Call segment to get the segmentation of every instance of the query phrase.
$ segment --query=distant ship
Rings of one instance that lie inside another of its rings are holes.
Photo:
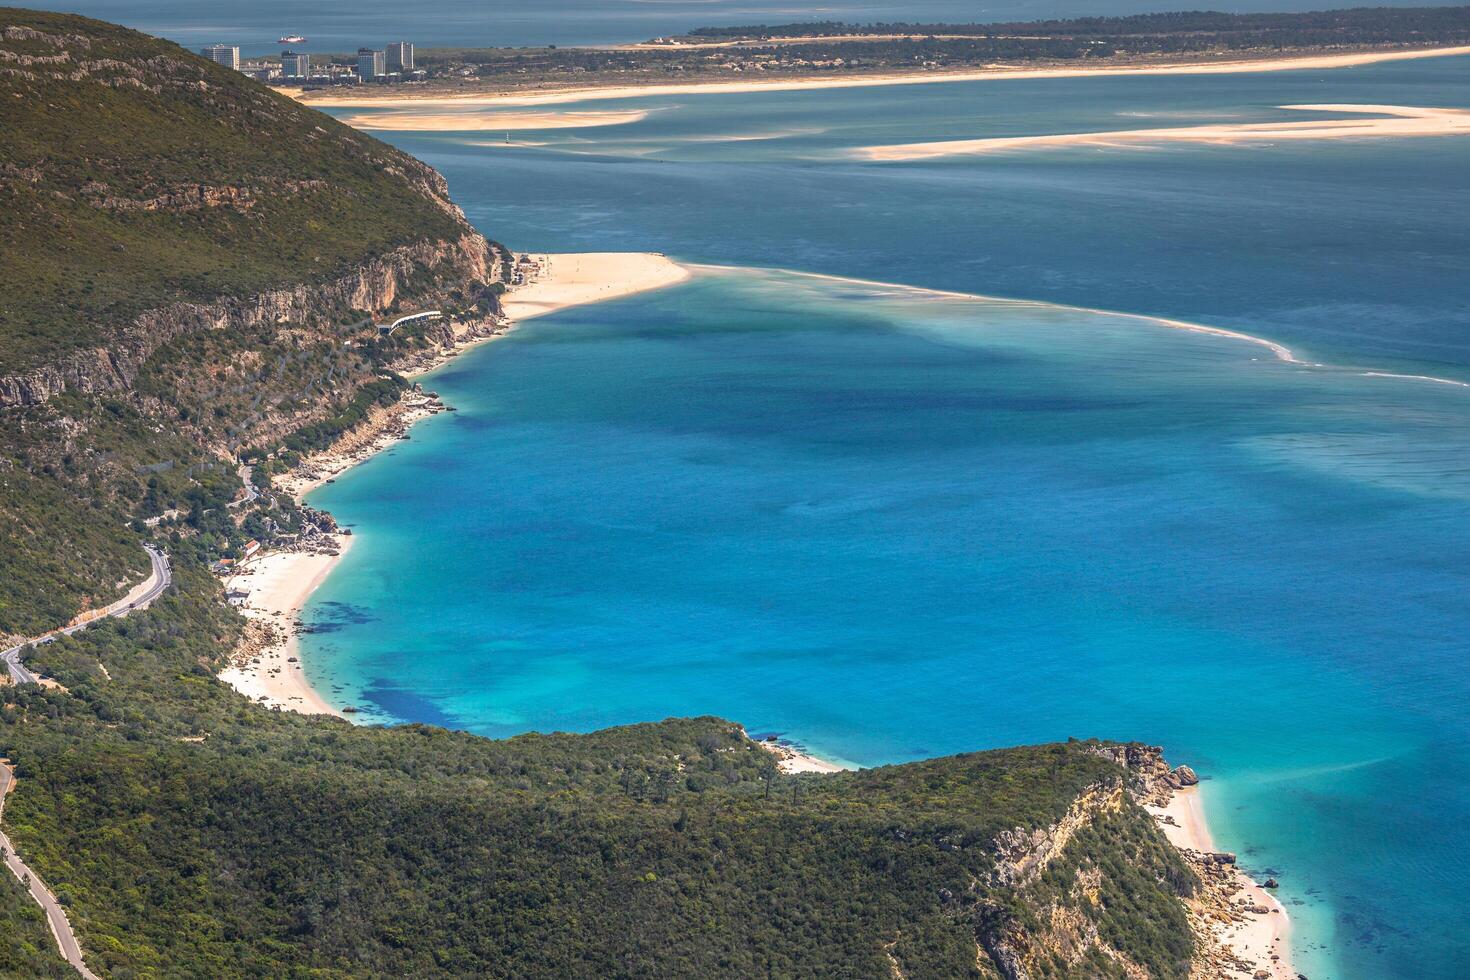
[[[296,44],[305,43],[308,39],[302,36],[293,34],[284,36],[278,39],[278,43],[283,44]]]

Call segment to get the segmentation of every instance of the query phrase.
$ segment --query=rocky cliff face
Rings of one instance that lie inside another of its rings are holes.
[[[1157,887],[1162,882],[1186,899],[1198,885],[1173,849],[1161,843],[1139,803],[1156,798],[1177,780],[1194,778],[1186,768],[1170,769],[1159,748],[1139,745],[1096,744],[1090,750],[1121,767],[1119,774],[1083,789],[1060,818],[1047,827],[1003,831],[994,838],[995,864],[987,880],[976,882],[963,913],[972,922],[981,972],[1011,980],[1024,980],[1052,976],[1118,976],[1142,979],[1159,976],[1108,940],[1108,917],[1117,915],[1119,899],[1140,887]],[[1189,955],[1181,952],[1177,961],[1178,977],[1190,973]],[[1150,868],[1139,879],[1117,880],[1141,868]]]
[[[1135,799],[1142,803],[1165,805],[1174,790],[1198,784],[1199,778],[1189,766],[1170,767],[1164,758],[1162,747],[1131,743],[1127,744],[1106,744],[1093,747],[1095,753],[1121,766],[1127,771],[1129,788]]]
[[[448,287],[479,291],[488,310],[498,311],[498,302],[485,288],[499,280],[503,249],[468,231],[459,240],[415,243],[368,261],[332,279],[316,285],[298,284],[243,297],[223,297],[212,303],[175,303],[145,312],[134,319],[111,345],[75,352],[58,363],[0,378],[0,407],[39,404],[64,391],[91,393],[128,390],[146,359],[170,340],[195,331],[226,330],[275,323],[300,323],[350,310],[376,315],[402,300],[431,303]]]

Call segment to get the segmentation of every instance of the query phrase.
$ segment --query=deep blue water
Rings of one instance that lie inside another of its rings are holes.
[[[1470,141],[1456,138],[1279,145],[1047,150],[909,164],[858,163],[851,148],[878,143],[1282,118],[1298,102],[1470,106],[1470,60],[1270,75],[1035,81],[631,100],[650,115],[629,125],[516,134],[518,147],[476,133],[389,137],[447,173],[456,198],[486,233],[525,250],[657,249],[691,262],[723,264],[674,289],[540,319],[455,361],[428,382],[458,408],[314,496],[362,535],[308,613],[332,629],[307,638],[307,670],[324,692],[383,721],[425,720],[497,736],[712,712],[793,737],[830,756],[866,766],[988,746],[1090,735],[1156,741],[1210,777],[1206,800],[1216,836],[1254,871],[1276,874],[1296,925],[1296,965],[1313,979],[1467,975],[1469,798],[1470,391],[1459,385],[1370,376],[1369,368],[1470,380]],[[1058,304],[1179,318],[1269,337],[1322,367],[1285,363],[1259,345]],[[927,288],[878,287],[777,268]],[[1034,301],[959,299],[932,288]]]

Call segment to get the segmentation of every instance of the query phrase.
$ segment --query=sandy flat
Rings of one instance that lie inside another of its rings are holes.
[[[306,601],[350,547],[351,537],[342,537],[339,556],[309,553],[273,552],[254,559],[225,583],[228,589],[250,592],[241,611],[246,617],[271,623],[283,640],[259,655],[259,663],[251,663],[221,671],[220,678],[251,700],[263,705],[308,714],[342,715],[321,697],[306,680],[292,628]]]
[[[1095,132],[955,140],[872,146],[855,149],[852,154],[862,159],[884,162],[914,161],[951,156],[1071,146],[1111,147],[1179,142],[1225,144],[1368,138],[1392,138],[1470,135],[1470,110],[1379,105],[1321,104],[1280,106],[1281,109],[1368,116],[1360,118],[1220,124]]]
[[[655,253],[570,253],[530,256],[540,264],[541,271],[536,280],[507,292],[502,302],[505,313],[513,322],[548,314],[565,308],[613,299],[675,284],[689,278],[689,271],[663,255]]]
[[[397,95],[379,98],[359,93],[281,91],[316,106],[413,106],[432,101],[439,104],[521,106],[672,95],[764,92],[824,88],[844,88],[991,80],[1133,75],[1216,74],[1338,68],[1417,58],[1470,55],[1470,46],[1230,61],[1093,68],[995,68],[958,72],[913,73],[848,77],[817,77],[719,82],[588,87],[529,93],[474,94],[462,96],[429,95],[421,98]]]
[[[342,120],[357,129],[411,132],[448,131],[494,131],[547,130],[604,127],[638,122],[647,117],[647,111],[636,111],[566,112],[435,112],[405,111],[358,113]],[[458,108],[463,104],[451,104]]]
[[[1253,904],[1275,910],[1265,915],[1248,915],[1243,923],[1221,924],[1217,934],[1243,958],[1270,972],[1273,980],[1296,980],[1297,974],[1291,967],[1289,942],[1290,922],[1285,908],[1273,895],[1242,872],[1236,872],[1243,889],[1239,892]],[[1176,847],[1206,852],[1217,850],[1203,811],[1199,786],[1176,790],[1166,808],[1146,807],[1149,812],[1167,818],[1159,825],[1166,836]]]

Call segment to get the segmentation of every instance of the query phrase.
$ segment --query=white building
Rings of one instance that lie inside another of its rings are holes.
[[[201,49],[200,54],[204,57],[224,66],[238,70],[240,66],[239,46],[216,44]]]

